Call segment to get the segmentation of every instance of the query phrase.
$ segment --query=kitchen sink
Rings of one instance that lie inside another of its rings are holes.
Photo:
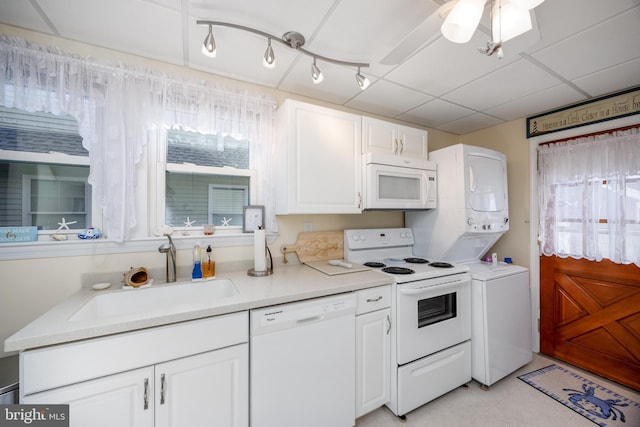
[[[197,310],[217,305],[217,301],[238,295],[238,290],[230,279],[216,279],[200,282],[188,282],[154,286],[142,289],[114,291],[96,295],[83,304],[68,320],[72,322],[90,320],[121,317],[130,320],[159,315],[175,314]]]

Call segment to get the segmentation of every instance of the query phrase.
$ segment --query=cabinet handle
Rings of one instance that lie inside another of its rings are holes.
[[[161,405],[165,403],[165,387],[166,383],[165,378],[165,374],[161,374],[161,390],[160,403]]]
[[[402,139],[399,139],[400,148],[399,150],[399,154],[402,154],[404,150],[404,143]]]
[[[143,395],[144,403],[144,410],[148,410],[149,405],[148,394],[148,390],[149,382],[148,378],[145,378],[144,383],[144,391]]]
[[[390,317],[387,313],[386,317],[387,323],[387,329],[386,334],[389,335],[391,328],[391,324]]]
[[[375,302],[380,301],[383,297],[381,296],[379,296],[375,298],[370,298],[365,301],[367,302]]]
[[[358,209],[361,209],[362,205],[362,197],[360,192],[359,191],[357,196],[358,198]]]
[[[397,138],[393,140],[393,151],[396,155],[398,152],[398,140]]]

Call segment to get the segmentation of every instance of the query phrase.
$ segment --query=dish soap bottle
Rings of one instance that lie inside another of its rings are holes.
[[[203,260],[202,267],[202,272],[203,278],[208,278],[215,277],[215,261],[212,257],[212,250],[211,245],[208,245],[206,251],[206,259]]]
[[[202,274],[201,261],[202,257],[201,252],[201,247],[197,243],[193,249],[193,261],[192,280],[202,279]]]

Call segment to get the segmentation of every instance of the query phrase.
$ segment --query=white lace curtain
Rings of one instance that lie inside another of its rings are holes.
[[[640,265],[640,127],[538,146],[539,230],[540,252],[545,255],[554,255],[600,261],[605,258],[617,263]]]
[[[0,35],[0,105],[33,112],[40,111],[56,114],[68,114],[77,119],[85,148],[89,151],[90,167],[89,182],[107,221],[107,235],[113,241],[126,241],[130,230],[136,223],[135,198],[135,168],[139,161],[149,130],[162,127],[177,127],[203,133],[219,132],[249,139],[255,143],[259,197],[254,203],[265,205],[267,231],[277,231],[271,173],[273,169],[271,163],[275,129],[275,99],[236,88],[231,88],[209,82],[183,79],[153,70],[125,64],[108,64],[72,55],[55,48],[31,44],[20,38]]]

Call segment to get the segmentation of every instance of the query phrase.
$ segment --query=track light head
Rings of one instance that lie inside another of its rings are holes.
[[[316,63],[316,59],[314,56],[314,60],[311,69],[312,80],[314,84],[318,84],[322,82],[324,79],[324,77],[320,69],[317,67]]]
[[[271,45],[271,38],[269,38],[268,41],[268,45],[263,58],[263,66],[268,69],[271,69],[275,68],[275,55],[273,49]]]
[[[215,41],[212,30],[213,25],[209,24],[209,31],[203,42],[202,51],[203,54],[208,57],[215,58],[216,56],[216,46]]]
[[[369,87],[370,83],[369,79],[361,74],[360,71],[360,67],[358,67],[358,71],[355,76],[357,82],[360,89],[363,90],[367,89]]]

